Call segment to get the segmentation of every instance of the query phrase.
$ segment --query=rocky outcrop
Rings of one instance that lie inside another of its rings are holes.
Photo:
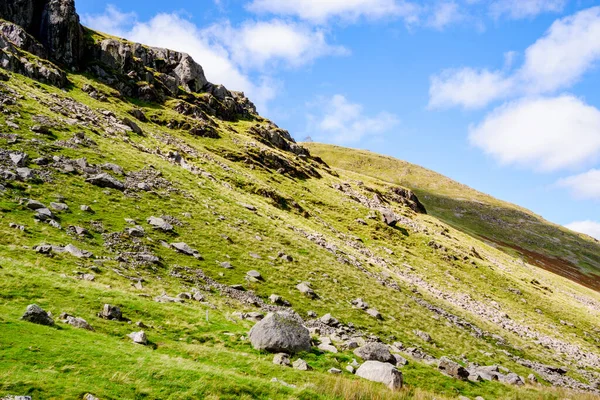
[[[264,144],[304,157],[310,156],[309,150],[297,144],[288,131],[281,129],[276,125],[272,123],[265,125],[257,124],[249,129],[248,133]]]
[[[58,63],[72,67],[79,67],[84,55],[84,32],[75,9],[74,0],[4,0],[0,5],[0,18],[14,23],[22,28],[39,42],[47,52],[50,59]]]

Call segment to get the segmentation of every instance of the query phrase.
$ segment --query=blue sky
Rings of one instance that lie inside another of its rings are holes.
[[[308,0],[160,0],[131,0],[126,2],[78,0],[78,11],[87,26],[143,43],[188,52],[202,65],[209,80],[246,93],[257,105],[261,113],[289,131],[298,141],[310,136],[313,140],[365,149],[403,159],[434,170],[491,195],[527,207],[547,219],[600,238],[600,1],[588,0]]]

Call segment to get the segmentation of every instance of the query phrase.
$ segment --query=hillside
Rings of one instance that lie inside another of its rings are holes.
[[[573,280],[596,290],[600,290],[600,243],[596,239],[576,233],[547,221],[530,211],[509,203],[498,200],[434,172],[410,163],[362,150],[357,150],[317,143],[303,143],[314,154],[321,157],[331,165],[347,173],[360,173],[393,184],[404,186],[414,191],[422,201],[431,215],[460,230],[499,247],[512,254],[516,254],[536,265]]]
[[[409,399],[474,398],[496,399],[593,399],[600,393],[600,294],[492,244],[481,236],[553,256],[566,254],[586,272],[598,268],[598,244],[564,230],[565,241],[544,253],[527,240],[489,232],[489,225],[448,215],[461,196],[484,203],[476,212],[495,218],[498,212],[528,214],[542,236],[553,228],[522,210],[461,187],[438,175],[423,176],[419,167],[409,167],[416,181],[396,179],[386,171],[398,169],[391,159],[357,173],[329,148],[295,143],[289,133],[259,115],[244,94],[207,82],[201,66],[185,54],[129,42],[81,27],[71,0],[11,0],[0,4],[0,266],[0,398],[68,399]],[[310,348],[290,355],[296,367],[273,364],[274,354],[254,347],[248,332],[271,312],[282,312],[311,331]],[[405,386],[397,391],[355,375],[355,368],[367,364],[363,349],[373,344],[392,354]],[[301,370],[301,358],[311,370]]]

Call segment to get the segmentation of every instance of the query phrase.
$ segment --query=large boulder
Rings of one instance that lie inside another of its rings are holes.
[[[24,315],[20,318],[23,320],[37,324],[50,326],[54,325],[54,321],[47,312],[37,305],[33,304],[28,306]]]
[[[369,361],[377,361],[394,364],[396,360],[394,356],[390,352],[387,346],[381,343],[371,342],[354,350],[354,354],[364,360]]]
[[[281,312],[270,313],[250,330],[249,337],[254,348],[260,350],[264,350],[275,353],[286,353],[291,354],[303,351],[309,351],[311,348],[310,335],[308,331],[292,314]]]
[[[356,375],[364,379],[385,384],[389,389],[396,390],[402,388],[403,382],[403,374],[391,364],[377,361],[367,361],[361,365],[356,372]]]

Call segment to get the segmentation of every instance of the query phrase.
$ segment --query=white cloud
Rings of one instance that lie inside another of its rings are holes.
[[[470,142],[503,164],[513,164],[531,167],[540,171],[548,171],[581,166],[598,159],[600,155],[600,111],[572,96],[564,95],[553,98],[528,98],[508,103],[491,112],[482,123],[470,127]]]
[[[562,187],[569,188],[574,195],[579,198],[592,199],[600,199],[600,170],[596,169],[592,169],[582,174],[572,176],[562,179],[557,182],[557,185]]]
[[[249,10],[259,13],[271,13],[279,15],[292,16],[305,20],[317,23],[324,23],[333,18],[339,18],[345,20],[356,20],[362,17],[373,19],[396,17],[404,18],[408,23],[417,21],[420,7],[415,4],[401,0],[295,0],[291,1],[271,0],[254,0],[248,6]]]
[[[569,86],[578,81],[585,72],[591,68],[600,57],[600,5],[577,13],[554,22],[544,36],[527,49],[525,53],[525,63],[519,72],[521,80],[529,83],[528,90],[540,93],[553,91]]]
[[[110,4],[103,15],[83,15],[83,23],[91,28],[152,46],[167,48],[188,53],[202,66],[209,81],[226,85],[231,90],[244,91],[263,113],[268,103],[275,97],[279,83],[265,69],[278,61],[288,66],[299,66],[314,61],[318,56],[347,54],[343,47],[328,45],[324,31],[311,29],[300,24],[276,20],[268,22],[246,22],[236,29],[228,21],[201,29],[179,14],[162,13],[145,22],[139,22],[135,13],[123,13]]]
[[[494,0],[490,6],[490,13],[496,18],[505,15],[510,18],[517,19],[532,17],[544,12],[559,12],[563,10],[568,0]]]
[[[430,89],[430,107],[443,107],[460,106],[466,108],[476,108],[483,107],[494,101],[512,96],[546,94],[555,92],[577,83],[586,72],[593,67],[600,58],[600,6],[587,9],[554,22],[543,37],[526,49],[524,64],[511,74],[498,70],[463,68],[448,70],[432,77]]]
[[[436,29],[441,30],[453,23],[459,22],[465,18],[460,9],[459,5],[454,1],[441,1],[434,6],[432,10],[431,16],[429,18],[427,25]]]
[[[502,72],[485,70],[477,70],[470,68],[464,68],[456,70],[445,70],[440,74],[432,77],[429,92],[430,96],[429,107],[436,108],[448,107],[459,104],[466,108],[480,108],[497,98],[506,96],[512,89],[512,84],[511,80],[506,78]]]
[[[247,22],[237,29],[229,25],[218,24],[206,29],[213,37],[222,42],[230,51],[232,57],[238,65],[248,68],[262,68],[271,63],[280,61],[295,67],[309,63],[319,57],[327,55],[345,55],[350,52],[342,46],[332,46],[327,43],[325,32],[319,29],[315,30],[301,24],[279,20],[264,22]]]
[[[399,119],[394,115],[387,112],[381,112],[373,116],[365,115],[364,110],[362,105],[348,101],[343,95],[337,94],[329,98],[320,98],[313,106],[318,107],[321,111],[318,116],[313,115],[309,115],[309,126],[308,133],[315,134],[316,138],[339,143],[355,143],[368,136],[378,136],[390,130],[398,125]]]
[[[577,221],[569,224],[565,226],[567,228],[577,232],[583,233],[600,240],[600,222],[591,221],[590,219],[585,221]]]
[[[82,16],[82,20],[85,25],[101,32],[110,33],[116,36],[123,36],[128,26],[132,26],[137,20],[137,14],[133,12],[126,13],[119,11],[113,4],[108,4],[104,13],[95,15],[85,14]]]

